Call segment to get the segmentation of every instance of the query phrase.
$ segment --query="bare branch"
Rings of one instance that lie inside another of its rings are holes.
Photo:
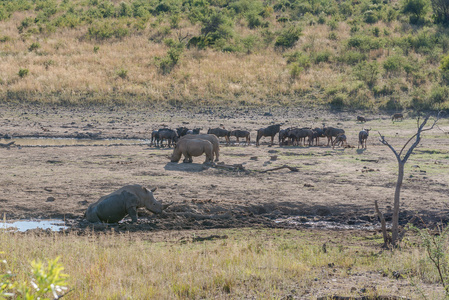
[[[432,130],[438,121],[440,117],[440,113],[438,113],[437,117],[434,121],[432,125],[429,127],[424,129],[424,127],[430,117],[430,114],[426,116],[424,120],[420,126],[419,126],[417,134],[414,136],[416,136],[416,140],[409,149],[404,157],[402,161],[405,163],[413,151],[414,149],[419,143],[421,139],[421,134],[423,131],[427,131]]]
[[[383,137],[379,131],[378,130],[379,137],[380,135],[379,141],[383,144],[389,147],[392,152],[393,152],[398,160],[399,161],[400,161],[400,157],[394,148],[386,141],[384,135]]]

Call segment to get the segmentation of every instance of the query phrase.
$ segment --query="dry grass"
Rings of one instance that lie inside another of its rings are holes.
[[[365,286],[367,280],[382,294],[399,294],[411,297],[418,297],[418,287],[428,290],[436,289],[435,275],[425,260],[424,251],[414,246],[406,246],[402,251],[380,252],[380,235],[372,236],[362,233],[347,234],[329,231],[253,230],[246,229],[211,232],[193,232],[125,234],[88,234],[81,236],[73,234],[17,234],[0,232],[0,252],[4,252],[1,258],[8,262],[8,268],[17,274],[19,280],[27,275],[28,261],[61,256],[61,260],[69,277],[69,287],[73,290],[65,298],[70,299],[236,299],[248,298],[269,299],[291,296],[311,299],[328,291],[345,295],[354,294],[354,286],[357,291]],[[211,234],[225,235],[229,238],[203,242],[192,242],[192,237]],[[392,278],[392,271],[400,272],[406,279],[400,280],[409,284],[399,284],[403,289],[398,289],[398,281]],[[327,252],[322,251],[323,241],[327,242]],[[387,274],[384,277],[372,274]],[[409,282],[414,282],[416,286],[410,286]],[[353,278],[357,278],[357,283],[352,282]]]
[[[210,105],[295,105],[302,103],[324,104],[332,100],[323,90],[334,85],[344,90],[353,79],[350,66],[336,63],[336,58],[346,51],[346,40],[351,36],[349,24],[340,20],[335,31],[338,38],[334,40],[329,39],[331,28],[327,25],[304,25],[303,34],[296,46],[286,52],[301,51],[312,57],[323,50],[331,53],[331,63],[313,64],[296,77],[292,76],[284,56],[285,52],[274,49],[272,45],[265,48],[262,44],[262,31],[248,29],[244,19],[235,24],[236,39],[253,34],[259,38],[259,42],[250,53],[226,53],[214,50],[185,49],[180,62],[170,74],[164,75],[159,72],[155,59],[166,55],[168,48],[161,41],[165,38],[176,38],[178,34],[194,36],[199,34],[201,26],[182,19],[178,28],[170,29],[168,20],[151,17],[143,29],[123,38],[100,41],[85,39],[88,26],[81,26],[73,29],[57,28],[55,32],[40,34],[19,34],[17,28],[25,17],[34,17],[37,12],[15,12],[9,20],[0,22],[0,32],[11,40],[0,43],[0,70],[0,93],[5,101],[35,101],[43,103],[101,104],[114,102],[131,104],[142,103]],[[371,25],[359,25],[368,32],[378,26],[382,35],[385,28],[394,38],[405,32],[398,20],[388,24],[381,22]],[[376,97],[369,89],[358,91],[371,101],[374,109],[390,97]],[[368,54],[371,59],[375,59],[381,64],[391,51],[375,50]],[[406,81],[404,72],[396,76],[411,92],[415,87],[411,81]],[[396,87],[394,97],[409,98],[410,94],[399,91],[398,84],[393,83]],[[272,17],[270,30],[276,32],[283,26]],[[421,88],[428,93],[434,83],[426,79]],[[429,72],[437,67],[437,63],[427,63],[424,71]],[[380,76],[379,86],[390,83],[391,79]],[[28,69],[30,73],[22,78],[18,75],[19,69]],[[40,48],[30,51],[31,43],[40,43]],[[120,70],[126,71],[127,76],[123,78],[117,75]],[[358,98],[357,92],[348,97]],[[165,34],[163,28],[169,28]]]

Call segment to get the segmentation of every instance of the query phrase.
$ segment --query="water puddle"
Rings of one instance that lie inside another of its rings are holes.
[[[331,221],[305,221],[307,222],[302,221],[303,217],[290,217],[285,219],[279,219],[275,220],[276,223],[281,224],[286,224],[295,227],[295,226],[305,228],[328,229],[351,230],[381,230],[380,225],[375,225],[371,223],[362,221],[351,224],[347,224]]]
[[[0,139],[0,143],[5,143],[15,142],[16,147],[17,146],[31,147],[46,146],[105,146],[118,145],[140,145],[149,144],[149,140],[139,139],[99,139],[77,138],[34,138],[28,137],[26,138]]]
[[[28,230],[35,229],[42,229],[44,230],[49,229],[52,231],[59,231],[68,228],[62,220],[58,220],[27,220],[9,221],[0,223],[0,229],[6,229],[14,231],[24,232]]]

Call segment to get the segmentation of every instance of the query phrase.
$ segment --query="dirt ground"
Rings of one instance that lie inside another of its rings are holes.
[[[392,122],[389,115],[366,114],[367,124],[356,122],[356,112],[331,113],[322,110],[280,109],[265,110],[261,109],[202,108],[166,111],[127,109],[116,107],[94,108],[70,108],[2,105],[0,109],[0,138],[12,136],[12,139],[0,139],[0,143],[16,142],[11,148],[0,148],[0,212],[6,220],[60,218],[77,231],[94,227],[98,230],[111,228],[133,232],[219,229],[236,227],[295,228],[323,227],[328,228],[375,229],[380,225],[374,212],[374,201],[378,200],[380,208],[390,221],[397,174],[397,162],[392,152],[378,141],[378,131],[399,151],[406,142],[416,131],[416,118],[407,115],[403,121]],[[420,216],[414,223],[428,226],[448,221],[449,180],[449,120],[443,117],[435,129],[424,134],[421,143],[408,161],[402,190],[400,223],[404,224],[415,215]],[[172,148],[159,148],[148,145],[151,131],[165,126],[175,128],[181,126],[192,128],[201,127],[203,131],[220,126],[230,129],[251,130],[251,146],[236,145],[233,138],[229,146],[221,139],[220,160],[225,166],[242,165],[238,168],[210,167],[203,165],[204,156],[195,158],[192,164],[169,162]],[[113,226],[91,225],[82,218],[89,204],[127,184],[137,184],[158,188],[154,195],[160,200],[174,203],[163,215],[155,215],[140,209],[138,224],[126,222]],[[325,138],[321,139],[319,146],[289,146],[269,145],[269,138],[263,138],[260,147],[255,147],[256,129],[280,122],[282,127],[320,127],[326,125],[345,129],[350,148],[328,147]],[[100,139],[98,145],[78,145],[71,142],[53,145],[38,141],[33,145],[25,145],[25,137],[72,138]],[[357,133],[364,128],[371,128],[367,149],[357,149]],[[101,139],[140,139],[134,144],[108,142],[102,144]],[[298,173],[285,169],[261,172],[285,165],[297,168]],[[381,280],[365,274],[360,280]],[[331,293],[334,283],[330,281],[325,294]]]
[[[398,151],[416,130],[416,119],[408,115],[403,122],[392,122],[388,115],[366,115],[369,121],[364,125],[356,121],[356,113],[331,113],[318,110],[248,110],[216,109],[176,110],[161,112],[124,109],[115,107],[99,109],[71,109],[3,106],[0,111],[0,136],[11,135],[13,140],[1,139],[0,143],[15,141],[15,147],[1,149],[0,210],[8,219],[49,218],[64,218],[74,226],[87,227],[82,217],[88,205],[102,196],[128,184],[138,184],[158,188],[155,194],[158,200],[175,202],[162,217],[141,210],[139,224],[131,226],[136,229],[199,229],[248,226],[297,226],[303,224],[309,226],[311,222],[324,221],[345,225],[374,225],[378,223],[374,213],[374,201],[378,200],[381,210],[390,218],[397,171],[397,162],[392,152],[378,141],[379,131]],[[422,141],[408,162],[401,197],[401,223],[405,222],[416,214],[428,224],[448,220],[448,181],[449,147],[448,143],[449,121],[441,118],[437,128],[424,134]],[[245,129],[251,131],[251,146],[237,145],[233,138],[229,147],[221,137],[220,161],[226,165],[242,164],[243,169],[228,169],[207,167],[202,164],[204,157],[197,157],[192,164],[168,162],[172,148],[159,148],[148,145],[151,131],[165,126],[175,128],[180,126],[201,127],[202,131],[219,126],[229,129]],[[345,129],[349,145],[356,148],[328,147],[325,138],[320,140],[320,147],[269,145],[270,139],[265,137],[259,147],[255,147],[256,129],[280,122],[283,127],[320,127],[324,124]],[[136,144],[122,144],[82,146],[24,146],[18,137],[87,137],[99,139],[147,139]],[[366,150],[357,149],[357,133],[364,127],[372,129]],[[284,165],[298,168],[298,173],[285,169],[262,173],[262,171]],[[293,217],[297,222],[278,222]]]

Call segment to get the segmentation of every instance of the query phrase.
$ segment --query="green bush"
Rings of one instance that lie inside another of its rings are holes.
[[[322,63],[323,62],[327,63],[330,62],[331,54],[329,50],[325,50],[320,52],[319,52],[315,55],[314,62],[316,64]]]
[[[31,53],[33,51],[40,48],[41,47],[39,43],[37,42],[33,42],[28,49]]]
[[[439,104],[449,100],[449,87],[437,85],[432,88],[431,93],[429,99],[432,104]]]
[[[389,56],[383,63],[383,67],[387,73],[396,73],[398,72],[402,69],[403,61],[402,57],[398,56]]]
[[[356,78],[366,83],[368,87],[372,88],[378,79],[379,69],[378,63],[375,61],[370,62],[364,61],[359,63],[354,67],[353,72]]]
[[[296,79],[299,78],[300,74],[303,72],[304,68],[299,65],[300,64],[296,62],[294,63],[289,65],[289,70],[290,76],[292,79]]]
[[[362,61],[365,61],[367,58],[367,54],[356,51],[348,50],[349,51],[344,51],[338,58],[337,56],[337,61],[348,64],[349,65],[354,65]]]
[[[117,73],[117,74],[120,78],[125,79],[128,77],[128,72],[127,70],[122,68],[123,69],[118,70]]]
[[[416,24],[422,21],[425,15],[426,15],[429,10],[429,0],[403,0],[402,5],[402,12],[410,15],[410,23]]]
[[[299,67],[301,67],[305,69],[309,68],[311,66],[310,57],[306,54],[304,52],[296,51],[295,52],[284,54],[284,56],[287,60],[287,64],[292,64],[296,63]]]
[[[160,72],[165,75],[171,73],[171,72],[175,67],[178,63],[182,56],[184,49],[184,44],[179,42],[177,42],[172,39],[166,39],[165,41],[164,39],[164,44],[168,46],[169,50],[167,51],[167,55],[161,58],[157,57],[155,59],[156,64],[159,68]]]
[[[332,99],[329,103],[332,107],[336,109],[340,109],[344,107],[345,105],[345,100],[347,97],[347,95],[342,93],[336,93],[332,98]]]
[[[0,299],[39,299],[43,300],[58,299],[63,296],[63,292],[67,291],[66,282],[67,275],[62,273],[63,269],[62,264],[58,263],[59,258],[52,260],[48,260],[46,265],[40,261],[31,261],[31,272],[29,281],[17,281],[15,273],[10,271],[5,274],[0,274]],[[6,260],[2,262],[6,265]]]
[[[295,44],[299,39],[299,38],[302,34],[302,29],[298,27],[294,26],[290,26],[290,27],[285,28],[281,31],[276,39],[275,46],[275,47],[290,48],[294,46]]]
[[[23,78],[24,77],[28,75],[29,74],[29,70],[28,69],[24,69],[20,68],[18,73],[19,77]]]
[[[372,24],[376,23],[378,20],[377,12],[370,10],[363,12],[363,19],[365,23]]]
[[[130,34],[128,28],[124,27],[117,23],[102,22],[101,24],[93,25],[88,28],[87,37],[88,38],[90,39],[103,40],[111,38],[116,38],[120,39]]]

